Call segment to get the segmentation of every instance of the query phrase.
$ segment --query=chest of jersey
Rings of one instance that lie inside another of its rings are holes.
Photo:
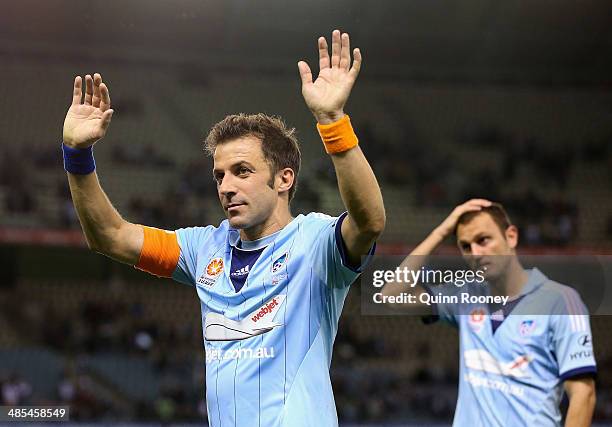
[[[486,305],[472,308],[470,315],[461,316],[460,335],[462,351],[462,367],[472,372],[479,372],[485,374],[492,374],[528,382],[533,378],[554,377],[557,373],[555,356],[552,350],[552,337],[549,326],[549,316],[522,314],[519,307],[504,319],[502,323],[494,330]]]

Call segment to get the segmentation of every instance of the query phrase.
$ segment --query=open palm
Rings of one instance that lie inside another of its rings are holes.
[[[98,74],[94,74],[93,79],[89,74],[85,78],[85,96],[82,101],[82,80],[80,76],[76,77],[74,83],[72,103],[67,113],[64,124],[63,133],[63,140],[66,145],[75,148],[85,148],[91,146],[98,140],[104,136],[112,118],[113,111],[110,107],[110,98],[108,88],[102,81],[102,77]]]
[[[311,69],[305,61],[299,61],[298,66],[302,82],[302,93],[308,107],[319,121],[329,122],[339,119],[343,114],[343,109],[360,70],[362,59],[359,49],[353,50],[354,60],[351,68],[350,41],[348,33],[341,34],[337,29],[332,34],[332,54],[330,59],[326,38],[322,37],[318,38],[319,62],[320,72],[314,83]]]

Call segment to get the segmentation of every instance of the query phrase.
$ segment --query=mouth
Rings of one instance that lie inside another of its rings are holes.
[[[476,266],[478,270],[486,271],[490,268],[491,264],[490,262],[480,262],[479,264],[478,262]]]
[[[230,203],[226,205],[225,204],[225,208],[228,212],[232,212],[235,211],[242,206],[246,205],[244,204],[246,203],[239,203],[235,202],[237,203]]]

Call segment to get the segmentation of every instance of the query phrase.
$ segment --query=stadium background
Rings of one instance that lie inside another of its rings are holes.
[[[388,212],[388,225],[378,252],[404,254],[460,202],[476,194],[504,202],[521,229],[521,248],[528,253],[610,254],[612,243],[612,3],[604,1],[571,2],[566,0],[537,2],[474,0],[458,3],[438,1],[378,2],[339,0],[334,2],[226,1],[163,1],[81,2],[29,0],[3,3],[0,18],[0,383],[4,404],[70,404],[74,421],[201,422],[204,418],[204,365],[198,301],[191,288],[151,277],[87,251],[73,210],[60,157],[61,130],[74,75],[101,72],[110,89],[115,115],[107,138],[95,147],[100,180],[116,207],[130,221],[167,228],[220,222],[222,217],[211,176],[211,162],[201,150],[201,142],[211,124],[232,112],[261,112],[280,115],[298,130],[305,159],[293,213],[315,210],[337,215],[342,209],[332,171],[301,96],[296,61],[303,58],[316,65],[315,39],[337,27],[349,32],[364,54],[364,66],[347,108],[381,184]],[[423,327],[417,318],[360,316],[358,285],[347,300],[335,347],[332,375],[341,424],[449,424],[455,406],[458,349],[455,330],[441,326]],[[612,320],[604,316],[592,319],[596,356],[599,364],[597,422],[612,423]]]

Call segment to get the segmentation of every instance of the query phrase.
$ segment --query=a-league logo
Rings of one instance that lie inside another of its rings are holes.
[[[209,263],[206,269],[206,271],[207,275],[212,276],[216,276],[222,272],[223,270],[224,265],[223,260],[222,258],[213,258]]]
[[[207,266],[203,274],[198,278],[197,283],[201,284],[205,286],[212,287],[216,282],[219,276],[222,272],[224,267],[223,259],[219,257],[211,260]]]
[[[470,311],[469,318],[469,323],[471,327],[475,332],[479,332],[482,330],[484,323],[486,313],[483,308],[476,308]]]

